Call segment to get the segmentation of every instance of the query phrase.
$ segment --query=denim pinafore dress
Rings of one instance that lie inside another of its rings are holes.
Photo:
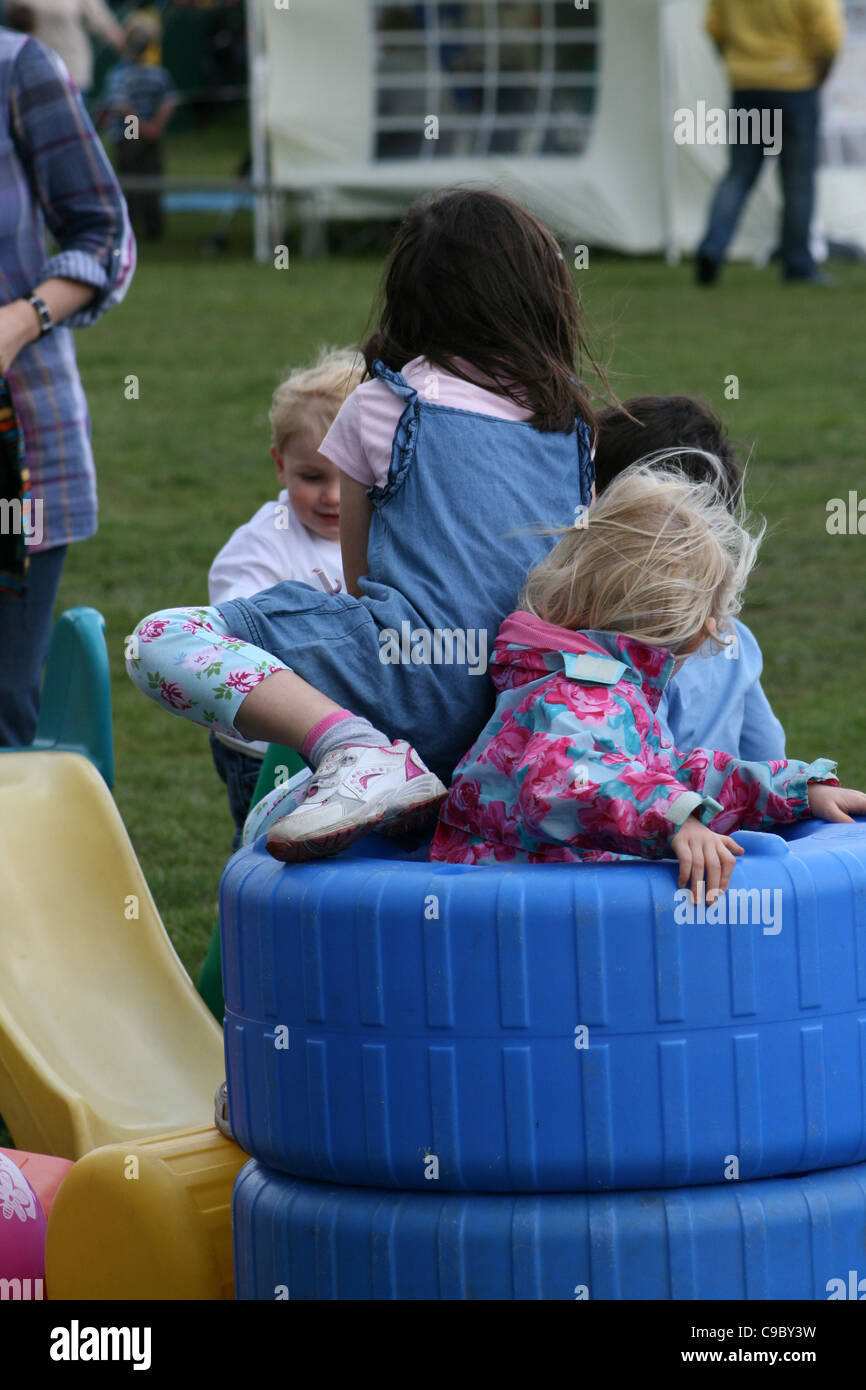
[[[529,570],[547,554],[559,537],[542,529],[572,525],[578,508],[589,505],[594,474],[589,429],[580,418],[571,432],[540,432],[530,425],[451,407],[424,398],[400,375],[377,361],[372,372],[406,403],[395,433],[387,484],[367,489],[373,508],[367,551],[368,572],[360,581],[363,597],[322,593],[303,583],[288,580],[254,596],[219,605],[233,633],[272,654],[330,698],[370,720],[392,738],[407,738],[431,769],[446,781],[490,717],[496,696],[487,672],[498,627],[515,606]]]

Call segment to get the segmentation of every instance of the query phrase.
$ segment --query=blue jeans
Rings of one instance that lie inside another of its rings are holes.
[[[25,590],[19,593],[0,591],[0,747],[24,747],[31,744],[36,732],[42,676],[52,631],[54,606],[67,548],[61,546],[31,555]]]
[[[814,206],[820,111],[818,88],[791,92],[767,89],[735,90],[732,94],[732,106],[737,109],[782,110],[782,137],[779,161],[784,201],[781,252],[785,279],[814,279],[817,272],[809,244]],[[710,212],[708,229],[697,253],[719,264],[723,261],[747,199],[765,163],[762,143],[731,144],[729,169],[716,191]]]

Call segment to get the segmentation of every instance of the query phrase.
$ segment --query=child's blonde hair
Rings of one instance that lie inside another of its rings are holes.
[[[719,481],[695,482],[669,462],[683,453],[675,449],[656,454],[624,470],[607,488],[598,502],[562,538],[542,563],[530,572],[519,601],[521,607],[544,620],[566,628],[617,632],[680,654],[691,646],[712,617],[717,627],[712,639],[721,648],[732,617],[740,611],[742,594],[766,527],[751,528],[742,504],[732,511],[723,499],[723,470],[716,457],[699,450]]]
[[[295,369],[275,390],[269,414],[273,443],[281,456],[301,429],[308,429],[321,442],[345,399],[361,381],[364,370],[364,360],[349,349],[323,349],[315,366]]]
[[[162,34],[159,18],[154,13],[139,11],[127,16],[122,25],[124,35],[123,56],[133,63],[142,59],[148,48],[160,41]]]

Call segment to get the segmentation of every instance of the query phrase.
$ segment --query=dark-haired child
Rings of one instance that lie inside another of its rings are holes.
[[[759,644],[750,629],[737,619],[732,623],[733,641],[723,649],[709,642],[684,663],[666,687],[657,712],[663,736],[681,749],[712,747],[748,761],[779,760],[785,757],[785,731],[772,709],[761,684],[763,660]],[[742,491],[742,473],[736,448],[719,416],[705,402],[686,396],[641,396],[601,411],[598,416],[599,435],[595,461],[598,495],[619,475],[641,459],[663,451],[677,450],[676,465],[697,482],[709,481],[719,488],[729,508],[735,508]],[[723,474],[704,457],[701,452],[717,460]]]
[[[302,805],[270,826],[268,850],[289,861],[336,852],[377,824],[400,829],[427,817],[446,793],[443,783],[491,713],[494,692],[486,676],[488,652],[530,569],[553,547],[556,526],[567,526],[592,497],[594,416],[579,380],[580,357],[589,355],[570,271],[551,232],[530,212],[494,192],[450,188],[420,199],[409,211],[388,257],[379,327],[363,348],[368,377],[345,402],[320,452],[342,470],[340,541],[348,593],[326,594],[294,581],[209,609],[165,609],[139,623],[127,666],[135,684],[163,707],[201,725],[297,748],[316,771]]]

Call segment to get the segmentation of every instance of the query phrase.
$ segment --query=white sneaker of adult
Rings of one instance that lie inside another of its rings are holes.
[[[308,786],[303,802],[290,814],[275,822],[268,831],[267,850],[273,857],[289,863],[337,854],[372,829],[412,830],[431,818],[448,791],[405,740],[398,740],[385,747],[351,745],[333,750],[323,759]]]

